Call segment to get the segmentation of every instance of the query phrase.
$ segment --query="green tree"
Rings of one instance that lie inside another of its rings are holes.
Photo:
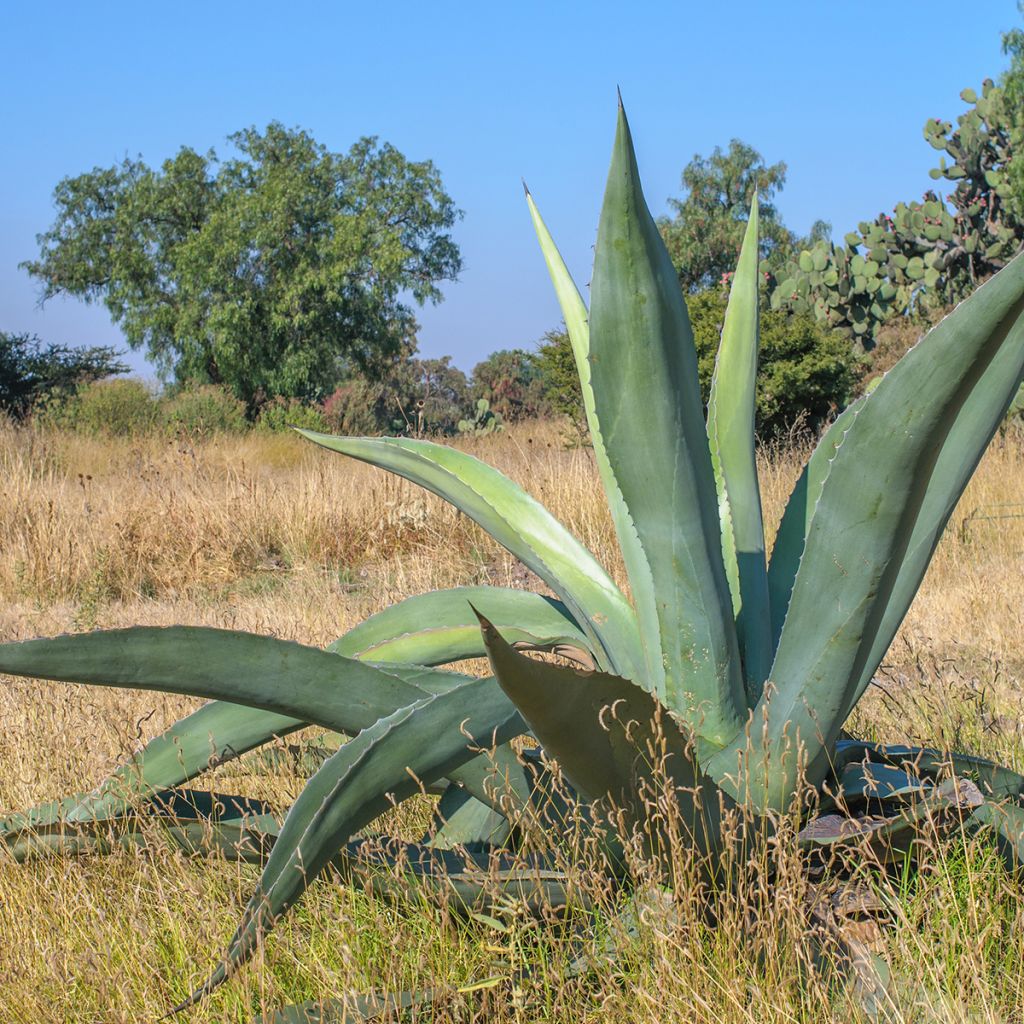
[[[521,349],[495,351],[475,366],[472,373],[472,393],[474,398],[483,398],[489,401],[491,410],[508,423],[512,423],[541,415],[546,411],[541,373],[533,354]]]
[[[717,146],[709,157],[695,156],[682,172],[683,199],[668,199],[675,215],[659,219],[659,226],[685,292],[694,293],[718,283],[734,269],[741,244],[751,201],[756,189],[759,198],[762,258],[770,259],[777,254],[790,251],[797,242],[796,236],[783,224],[772,199],[785,185],[786,167],[783,161],[767,166],[758,150],[734,138],[725,153]],[[819,221],[812,230],[811,238],[824,237],[831,227]]]
[[[36,336],[25,333],[0,332],[0,410],[17,419],[27,416],[36,404],[52,395],[68,395],[81,385],[110,376],[127,372],[129,367],[118,360],[118,351],[108,347],[73,348],[56,344],[45,344]]]
[[[1004,34],[1002,38],[1003,50],[1011,59],[1010,67],[1003,74],[1000,81],[1004,93],[1005,107],[1010,124],[1010,143],[1012,155],[1006,169],[1012,196],[1011,200],[1013,211],[1019,219],[1024,219],[1024,30],[1016,28]],[[1019,9],[1024,13],[1024,4],[1018,3]]]
[[[356,368],[351,368],[344,381],[322,404],[329,427],[339,433],[361,435],[390,434],[453,434],[471,404],[467,376],[451,363],[450,355],[435,359],[418,359],[411,345],[404,353],[376,369],[372,376]]]
[[[250,128],[229,137],[238,154],[225,160],[184,147],[156,171],[137,159],[62,180],[55,189],[56,221],[39,239],[40,257],[22,265],[42,283],[42,300],[61,294],[103,302],[133,348],[144,348],[165,380],[225,384],[254,413],[262,402],[276,396],[317,399],[337,386],[344,361],[369,370],[401,351],[414,335],[415,323],[408,299],[420,304],[440,301],[439,283],[457,276],[461,256],[449,232],[459,215],[431,161],[411,162],[392,146],[364,137],[345,154],[330,152],[304,131],[271,123],[263,133]]]
[[[546,332],[541,341],[535,359],[539,372],[544,397],[553,412],[566,416],[582,436],[588,431],[579,379],[567,330],[564,326]]]

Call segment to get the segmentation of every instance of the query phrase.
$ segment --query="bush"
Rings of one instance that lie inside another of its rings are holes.
[[[824,329],[811,315],[790,313],[782,310],[764,310],[760,322],[760,355],[757,379],[756,408],[757,434],[763,440],[784,436],[797,426],[816,431],[849,402],[860,373],[860,362],[847,339],[837,332]],[[699,375],[703,401],[707,402],[728,296],[722,288],[713,288],[687,299],[699,362]]]
[[[814,431],[849,402],[860,373],[860,362],[845,337],[822,327],[809,315],[768,310],[761,312],[760,357],[757,384],[757,433],[762,440],[783,436],[798,426]],[[565,330],[548,331],[535,360],[541,372],[546,397],[554,410],[568,416],[581,431],[585,431],[584,410],[569,339]],[[716,287],[686,298],[699,360],[699,377],[704,404],[708,401],[715,359],[727,304],[727,292]]]
[[[153,430],[159,419],[159,406],[149,386],[139,379],[129,378],[94,382],[68,396],[53,395],[38,408],[37,421],[44,425],[91,435],[138,436]]]
[[[538,368],[543,396],[552,412],[566,416],[581,435],[586,434],[587,428],[578,374],[568,334],[564,328],[546,332],[535,355],[535,364]]]
[[[243,432],[247,427],[244,404],[220,386],[188,384],[162,402],[162,419],[165,427],[170,433],[198,437],[219,433]]]
[[[387,434],[391,435],[454,434],[472,404],[465,375],[451,364],[449,355],[438,359],[418,359],[410,350],[395,359],[374,378],[354,371],[324,402],[322,408],[330,430],[335,433],[358,436]]]
[[[284,431],[292,427],[298,427],[318,431],[325,431],[328,426],[327,419],[320,408],[306,404],[295,398],[289,399],[279,397],[264,405],[261,410],[256,421],[257,428],[269,431]]]

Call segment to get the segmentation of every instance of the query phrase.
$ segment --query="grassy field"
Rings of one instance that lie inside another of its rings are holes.
[[[463,583],[533,587],[533,577],[464,518],[427,493],[287,436],[245,436],[190,445],[162,440],[104,441],[0,429],[0,639],[135,624],[203,624],[259,631],[314,644],[327,643],[366,616],[407,595]],[[803,950],[798,871],[783,872],[780,887],[769,891],[755,871],[741,901],[720,907],[716,928],[684,898],[674,917],[651,915],[630,955],[582,980],[565,981],[561,969],[576,953],[563,928],[516,918],[509,934],[499,934],[416,897],[385,903],[322,879],[268,940],[257,959],[185,1019],[245,1022],[284,1003],[369,989],[436,988],[441,996],[417,1018],[441,1021],[805,1021],[858,1019],[858,1011],[817,983],[799,984]],[[14,865],[0,856],[0,1022],[133,1022],[154,1019],[201,982],[228,940],[256,878],[255,868],[151,852]],[[956,747],[1024,767],[1024,586],[1024,441],[1012,436],[992,447],[956,513],[915,605],[853,725],[868,738]],[[1024,1021],[1024,899],[982,844],[958,844],[936,851],[918,877],[893,883],[891,949],[896,974],[922,984],[899,1010],[903,1020]],[[196,705],[184,698],[3,679],[0,685],[0,809],[13,810],[93,785],[133,750]],[[589,451],[563,449],[556,427],[540,424],[464,444],[523,484],[569,526],[626,583]],[[227,765],[220,786],[287,806],[302,781],[286,774],[248,774]],[[798,468],[798,455],[777,453],[762,460],[762,483],[770,531]],[[536,968],[512,996],[504,986],[459,995],[457,988],[507,972],[506,961]],[[414,835],[422,806],[397,814],[394,828]],[[598,932],[612,911],[607,900],[584,926]],[[601,891],[584,866],[577,884]]]

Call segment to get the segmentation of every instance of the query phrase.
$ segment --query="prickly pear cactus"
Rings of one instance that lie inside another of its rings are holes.
[[[973,106],[958,118],[955,130],[952,123],[931,117],[924,126],[925,139],[945,155],[930,173],[932,178],[957,183],[948,197],[929,189],[919,201],[897,203],[890,214],[882,213],[845,235],[844,246],[822,241],[787,262],[768,279],[772,308],[812,314],[821,322],[845,334],[865,349],[872,348],[878,328],[891,317],[946,306],[962,300],[1021,250],[1024,224],[1015,211],[1005,171],[1010,160],[1010,121],[1003,91],[986,79],[980,96],[972,89],[963,90],[961,98]]]
[[[490,434],[503,429],[503,423],[500,415],[490,409],[489,399],[481,398],[477,401],[475,410],[472,418],[460,420],[458,426],[460,433],[481,436]]]

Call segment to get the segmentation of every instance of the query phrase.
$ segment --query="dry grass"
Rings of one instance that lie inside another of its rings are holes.
[[[407,595],[458,584],[532,585],[530,575],[464,518],[427,493],[288,436],[217,439],[193,448],[158,440],[118,443],[0,429],[0,639],[121,625],[184,623],[235,627],[322,645],[373,612]],[[106,858],[0,866],[0,1022],[153,1020],[201,979],[227,940],[255,877],[253,868],[189,861],[181,856],[119,853]],[[1024,442],[1014,436],[992,448],[965,496],[878,682],[856,714],[858,730],[888,741],[950,742],[1017,766],[1024,764],[1020,582],[1024,557]],[[644,924],[636,954],[586,982],[562,983],[560,968],[572,951],[556,930],[523,932],[522,945],[539,968],[528,1010],[497,994],[452,999],[419,1015],[423,1020],[782,1021],[856,1018],[855,1011],[799,984],[798,917],[782,889],[761,894],[756,942],[747,934],[751,919],[722,920],[715,930],[697,913],[671,928],[655,919]],[[249,1021],[258,1009],[354,989],[461,985],[497,970],[492,935],[417,903],[398,907],[322,882],[272,936],[259,959],[187,1019]],[[994,866],[985,848],[950,850],[900,892],[893,942],[895,964],[931,989],[933,1009],[919,1019],[990,1021],[1024,1020],[1021,890]],[[130,751],[195,705],[185,698],[11,681],[0,685],[0,808],[15,809],[94,784]],[[624,585],[624,575],[589,452],[563,449],[556,429],[537,425],[466,444],[526,487],[583,539]],[[768,528],[773,528],[798,467],[795,455],[762,460]],[[285,805],[295,795],[298,779],[232,777],[230,785]]]

